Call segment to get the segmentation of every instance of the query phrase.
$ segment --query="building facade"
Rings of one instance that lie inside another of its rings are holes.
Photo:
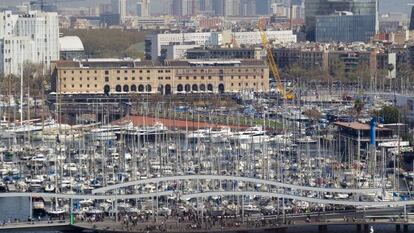
[[[376,19],[374,15],[325,15],[316,17],[315,36],[315,41],[318,42],[368,42],[375,36],[375,31]]]
[[[27,14],[15,15],[10,11],[6,11],[0,14],[0,73],[19,75],[24,63],[27,62],[43,65],[45,69],[50,68],[51,62],[59,59],[59,34],[58,17],[57,13],[48,13],[33,11],[28,12]]]
[[[147,35],[145,39],[145,59],[156,61],[161,54],[161,46],[166,45],[184,43],[192,43],[201,46],[221,46],[225,37],[223,32],[206,32],[202,33],[176,33],[154,34]],[[237,32],[231,33],[231,37],[240,45],[250,46],[255,45],[259,45],[262,43],[261,39],[260,32],[256,31],[254,32]],[[276,44],[290,43],[294,43],[298,40],[291,30],[285,30],[283,31],[266,31],[266,34],[269,40]]]
[[[132,93],[141,94],[169,94],[192,93],[232,93],[244,91],[265,92],[269,92],[269,70],[265,62],[260,60],[236,60],[216,61],[205,60],[167,61],[162,65],[158,65],[150,61],[140,61],[109,59],[90,60],[90,59],[81,61],[59,61],[55,64],[52,77],[52,87],[53,91],[63,94],[128,94]]]
[[[119,14],[121,20],[125,18],[127,15],[127,0],[111,0],[112,9],[112,13],[115,14]]]
[[[260,59],[265,56],[263,49],[259,48],[205,48],[207,49],[199,48],[195,48],[193,49],[188,49],[186,52],[186,59]]]
[[[305,0],[305,19],[307,39],[311,41],[315,41],[316,19],[317,16],[330,15],[338,11],[346,11],[351,12],[355,15],[373,15],[376,20],[375,30],[378,30],[378,8],[376,0],[349,0],[345,1],[331,0]]]

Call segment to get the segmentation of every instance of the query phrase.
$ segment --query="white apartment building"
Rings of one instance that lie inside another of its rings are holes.
[[[161,46],[164,46],[174,44],[185,44],[192,43],[201,46],[220,46],[225,44],[224,37],[229,37],[222,34],[230,34],[227,32],[206,32],[204,33],[178,33],[152,34],[145,37],[145,59],[150,60],[155,60],[161,56]],[[256,31],[257,32],[237,32],[231,33],[232,35],[239,45],[245,45],[247,46],[258,45],[262,43],[261,39],[260,32]],[[290,43],[297,43],[297,38],[290,29],[284,31],[266,31],[269,41],[275,44]]]
[[[293,34],[292,30],[284,30],[282,31],[267,31],[265,32],[267,36],[269,41],[275,44],[297,43],[297,36]],[[260,44],[262,43],[261,36],[259,31],[254,31],[252,32],[236,32],[232,33],[235,39],[239,45],[248,45],[246,46]]]
[[[51,62],[59,59],[59,36],[58,17],[57,13],[47,13],[34,11],[30,11],[26,14],[19,15],[15,15],[10,11],[5,11],[0,14],[0,73],[19,75],[25,61],[37,64],[43,64],[46,69],[50,68]]]
[[[172,44],[168,45],[162,45],[161,48],[161,56],[163,59],[170,60],[174,60],[185,59],[187,50],[199,47],[199,45],[193,44]]]
[[[156,60],[161,54],[161,46],[165,45],[185,43],[193,43],[200,46],[217,46],[222,44],[222,37],[221,33],[215,32],[206,32],[204,33],[175,33],[155,34],[147,35],[145,38],[145,59],[150,60]]]

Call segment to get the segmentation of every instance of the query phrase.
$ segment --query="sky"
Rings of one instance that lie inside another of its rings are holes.
[[[414,3],[414,0],[379,0],[380,2],[380,12],[384,13],[385,12],[401,12],[410,13],[411,11],[411,6],[406,5],[409,3]],[[100,3],[109,2],[109,0],[83,0],[81,1],[75,1],[70,3],[71,6],[91,6],[96,5]],[[0,0],[0,5],[11,5],[20,4],[23,2],[27,2],[30,0]],[[152,0],[155,4],[154,3],[154,8],[160,7],[162,6],[162,2],[167,0]],[[68,1],[72,1],[70,0],[65,0]]]

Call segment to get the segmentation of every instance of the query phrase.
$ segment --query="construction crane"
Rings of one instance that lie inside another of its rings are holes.
[[[275,79],[276,83],[276,87],[278,91],[282,98],[286,100],[290,100],[294,99],[294,94],[291,90],[287,92],[283,84],[282,84],[280,75],[279,70],[274,58],[272,51],[272,47],[271,47],[265,31],[265,26],[266,24],[264,19],[259,19],[258,23],[258,27],[259,29],[263,47],[266,51],[267,60],[268,62],[269,68],[273,75]]]
[[[36,6],[42,11],[46,10],[45,9],[45,5],[46,6],[51,3],[66,2],[83,1],[85,0],[55,0],[50,2],[46,0],[34,0],[29,2],[30,6],[31,7]]]

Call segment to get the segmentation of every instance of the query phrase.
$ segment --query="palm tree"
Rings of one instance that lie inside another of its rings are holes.
[[[390,81],[390,85],[389,90],[391,93],[392,85],[392,78],[394,78],[390,75],[392,75],[392,72],[394,69],[395,68],[393,64],[389,63],[391,64],[387,64],[386,68],[387,68]]]

